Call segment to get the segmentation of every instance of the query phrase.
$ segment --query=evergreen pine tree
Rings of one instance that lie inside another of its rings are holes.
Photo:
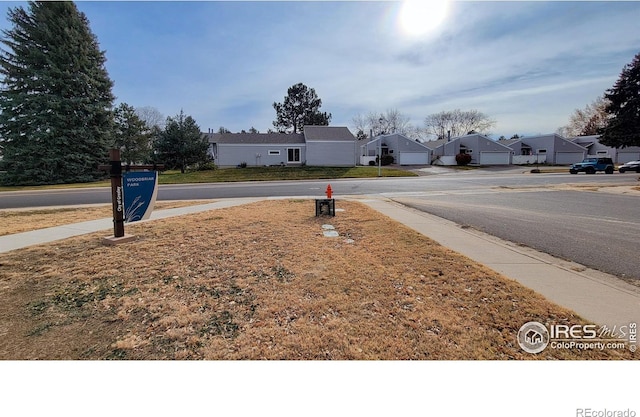
[[[138,117],[133,107],[125,103],[121,103],[114,111],[114,147],[121,149],[121,160],[125,162],[133,164],[148,161],[150,154],[150,147],[151,131],[143,120]]]
[[[601,131],[601,135],[600,142],[608,146],[619,148],[619,147],[640,146],[640,52],[634,58],[631,63],[626,65],[614,86],[605,93],[605,98],[609,100],[606,111],[609,115],[606,125]]]
[[[0,136],[4,139],[2,168],[7,171],[1,178],[5,184],[32,184],[86,182],[105,176],[98,169],[98,165],[107,159],[112,123],[112,83],[104,66],[106,59],[89,27],[88,18],[71,2],[42,2],[28,2],[28,11],[20,7],[9,9],[8,18],[13,25],[11,29],[2,31],[3,37],[0,41],[7,49],[0,50],[0,73],[3,78],[0,93]]]
[[[273,102],[273,107],[276,112],[276,119],[273,123],[273,126],[283,133],[302,133],[304,125],[314,125],[325,126],[329,125],[332,116],[331,113],[322,112],[318,111],[322,104],[322,100],[317,95],[314,89],[308,87],[302,83],[298,83],[288,88],[287,93],[282,103]]]
[[[188,166],[197,163],[202,163],[207,161],[207,152],[209,145],[206,139],[202,134],[199,127],[191,116],[186,116],[182,110],[175,118],[168,117],[166,125],[164,130],[158,132],[154,145],[155,156],[158,162],[164,164],[166,168],[171,169],[179,168],[183,174]]]

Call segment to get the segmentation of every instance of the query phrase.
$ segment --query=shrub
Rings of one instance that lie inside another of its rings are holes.
[[[456,161],[458,165],[467,165],[471,162],[472,158],[473,157],[469,154],[457,154],[456,157]]]
[[[381,165],[385,166],[388,165],[392,164],[394,162],[394,158],[392,155],[386,154],[388,155],[383,155],[381,159]]]
[[[199,163],[194,167],[189,171],[207,171],[214,170],[217,168],[214,162],[210,161],[209,162],[205,162]]]

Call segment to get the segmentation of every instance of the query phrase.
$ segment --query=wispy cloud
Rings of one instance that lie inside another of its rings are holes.
[[[271,103],[282,100],[288,87],[300,81],[316,89],[323,102],[323,110],[333,113],[332,124],[349,125],[355,114],[397,108],[419,126],[427,114],[455,108],[481,110],[497,120],[496,134],[552,132],[567,121],[573,109],[585,106],[613,85],[621,70],[640,49],[640,2],[452,2],[448,18],[438,32],[422,40],[404,36],[397,21],[400,2],[78,2],[79,9],[86,13],[108,59],[107,68],[114,82],[117,98],[134,106],[155,106],[168,117],[183,110],[195,118],[203,130],[224,126],[235,131],[253,126],[264,132],[276,116]],[[8,7],[16,3],[2,3]]]

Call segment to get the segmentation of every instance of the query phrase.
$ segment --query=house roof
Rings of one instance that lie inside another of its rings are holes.
[[[319,126],[304,126],[304,136],[307,141],[348,141],[352,142],[356,141],[355,136],[351,133],[347,127]]]
[[[589,148],[597,143],[610,149],[616,149],[613,147],[605,145],[600,142],[600,135],[590,135],[588,136],[582,136],[574,137],[567,140],[572,141],[577,144],[586,148]],[[627,147],[616,150],[619,152],[640,152],[640,146],[629,146]]]
[[[570,141],[584,147],[588,148],[592,146],[597,142],[599,141],[600,136],[598,135],[589,135],[585,136],[580,136],[569,138],[567,139]]]
[[[262,144],[266,145],[271,144],[305,144],[305,138],[303,134],[268,133],[217,133],[209,136],[209,143],[228,144]]]
[[[438,147],[448,142],[453,141],[453,139],[450,140],[445,138],[445,139],[434,140],[425,142],[423,142],[423,145],[433,150],[434,150]]]
[[[433,150],[440,147],[445,145],[446,143],[458,141],[465,138],[477,137],[478,139],[482,139],[496,144],[506,149],[511,150],[510,145],[521,139],[505,140],[501,140],[497,141],[490,138],[484,135],[480,134],[468,134],[470,135],[459,136],[448,139],[448,138],[441,139],[424,142],[423,145]]]
[[[398,139],[415,144],[428,149],[431,150],[424,142],[420,142],[406,136],[406,135],[398,133],[389,134],[377,136],[361,146],[362,147],[388,139],[395,137]]]
[[[552,134],[540,135],[529,137],[522,137],[523,143],[532,143],[538,140],[545,138],[552,138],[556,141],[564,142],[574,147],[579,148],[586,151],[587,148],[578,143],[576,143],[571,140],[567,139],[560,135],[554,133]]]
[[[472,138],[476,138],[488,142],[495,144],[510,151],[513,150],[502,141],[496,141],[484,135],[475,133],[476,134],[471,134],[458,137],[456,139]]]
[[[597,141],[600,139],[600,135],[586,135],[584,136],[578,136],[570,138],[567,138],[568,140],[576,142],[577,141],[593,142]]]
[[[498,140],[498,143],[502,144],[509,147],[514,144],[522,140],[521,138],[514,138],[512,139]]]
[[[227,144],[253,144],[257,145],[278,144],[303,144],[307,141],[338,141],[355,142],[356,138],[347,127],[313,126],[304,126],[304,133],[289,134],[283,133],[208,133],[204,134],[208,139],[208,143]]]

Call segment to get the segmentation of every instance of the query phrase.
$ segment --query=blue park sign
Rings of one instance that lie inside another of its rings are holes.
[[[123,176],[124,198],[124,221],[128,223],[148,219],[150,216],[154,206],[157,194],[158,175],[156,171],[140,171],[136,172],[125,172]]]

